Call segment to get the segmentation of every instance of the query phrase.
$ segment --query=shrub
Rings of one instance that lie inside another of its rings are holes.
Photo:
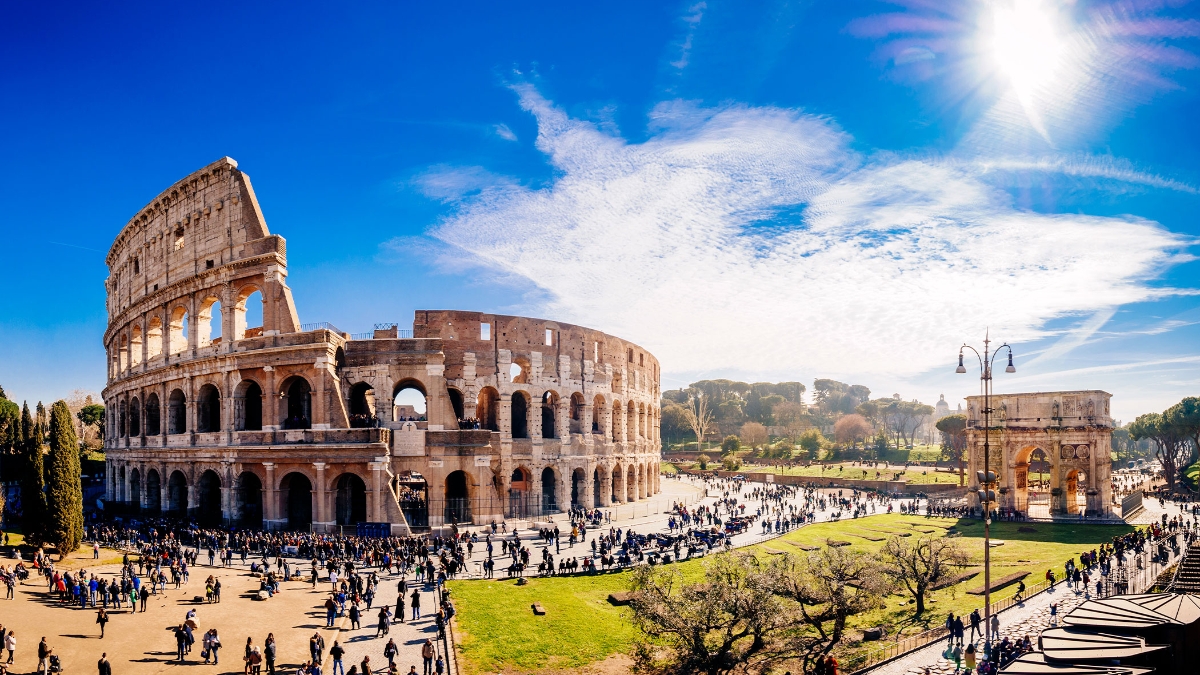
[[[708,467],[708,462],[712,459],[706,454],[701,453],[697,458],[697,462],[699,463],[700,470],[705,471]]]

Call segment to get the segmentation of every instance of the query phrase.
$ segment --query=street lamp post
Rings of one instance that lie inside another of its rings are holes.
[[[990,649],[993,637],[991,632],[990,571],[990,539],[991,505],[995,498],[994,488],[997,477],[990,471],[990,398],[992,390],[992,366],[995,359],[1004,349],[1008,351],[1008,362],[1004,372],[1014,373],[1013,355],[1011,347],[1005,343],[999,346],[994,353],[990,351],[990,337],[985,332],[984,349],[982,355],[973,347],[964,343],[959,352],[959,362],[955,372],[961,374],[967,372],[963,362],[964,349],[969,349],[976,354],[981,370],[981,387],[984,398],[984,404],[982,410],[984,425],[984,468],[979,476],[980,490],[980,504],[984,520],[984,568],[985,582],[984,586],[985,606],[984,626],[985,642]]]

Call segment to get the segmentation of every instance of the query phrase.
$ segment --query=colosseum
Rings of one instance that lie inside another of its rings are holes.
[[[659,491],[659,363],[639,346],[592,329],[547,320],[450,310],[416,310],[411,331],[386,322],[363,334],[346,334],[328,323],[302,323],[288,286],[285,239],[269,232],[248,177],[227,157],[176,182],[139,211],[122,229],[107,256],[106,405],[107,510],[189,517],[203,524],[324,531],[360,525],[397,534],[450,525],[537,518],[577,507],[594,508],[641,500]]]

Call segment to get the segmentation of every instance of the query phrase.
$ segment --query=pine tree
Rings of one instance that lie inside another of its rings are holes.
[[[21,476],[21,490],[22,530],[26,543],[37,546],[41,544],[45,511],[45,502],[42,449],[42,437],[40,427],[34,423],[27,401],[23,407],[21,419],[21,450],[23,461]]]
[[[53,404],[50,412],[49,429],[50,459],[48,471],[46,534],[45,539],[57,548],[61,560],[77,549],[83,537],[83,512],[80,459],[78,439],[74,429],[73,417],[65,401],[59,400]]]

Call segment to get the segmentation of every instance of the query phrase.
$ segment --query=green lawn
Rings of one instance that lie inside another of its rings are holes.
[[[912,484],[952,484],[957,485],[959,481],[957,472],[935,471],[933,467],[911,467],[907,471],[859,466],[846,462],[837,464],[821,465],[813,465],[805,467],[780,467],[767,464],[744,465],[743,470],[747,472],[762,472],[788,475],[867,480],[893,480],[899,473],[899,479]],[[770,460],[755,460],[764,463]]]
[[[516,586],[515,581],[457,581],[449,583],[456,601],[461,661],[466,673],[518,673],[576,669],[629,650],[638,634],[629,621],[629,610],[608,605],[607,594],[628,589],[629,573],[583,577],[532,579],[527,586]],[[853,549],[875,552],[889,536],[907,533],[911,536],[944,535],[951,525],[963,533],[959,540],[981,573],[983,524],[978,521],[946,519],[891,514],[808,526],[757,547],[763,554],[805,553],[801,547],[824,546],[827,540],[849,542]],[[1033,533],[1018,533],[1021,523],[998,523],[992,526],[992,537],[1005,543],[991,549],[994,578],[1018,571],[1030,571],[1029,585],[1042,579],[1048,568],[1060,574],[1066,560],[1132,529],[1128,526],[1111,526],[1035,523]],[[982,600],[965,592],[982,584],[982,575],[932,594],[925,617],[913,622],[911,602],[907,596],[891,595],[882,609],[852,618],[851,626],[891,625],[889,635],[917,633],[942,622],[947,612],[970,613]],[[679,564],[686,577],[700,577],[702,560]],[[546,616],[534,616],[530,607],[536,600],[546,608]],[[1013,594],[1015,586],[998,592],[994,600]]]

